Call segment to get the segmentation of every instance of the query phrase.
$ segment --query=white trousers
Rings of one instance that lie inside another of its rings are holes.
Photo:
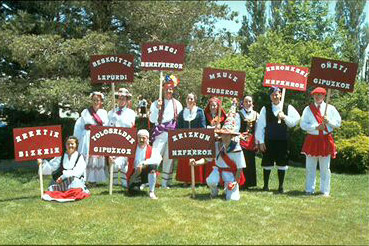
[[[173,159],[169,159],[168,146],[168,134],[167,132],[163,132],[163,133],[156,137],[155,141],[153,142],[152,151],[153,154],[156,155],[160,154],[162,158],[163,162],[162,171],[162,187],[166,187],[171,184],[172,180],[173,168]]]
[[[323,194],[327,194],[327,196],[330,192],[330,180],[331,176],[330,165],[331,155],[323,157],[307,156],[306,157],[306,192],[314,193],[315,189],[316,181],[316,169],[318,161],[319,161],[320,176],[320,190]]]
[[[239,186],[238,184],[231,190],[230,191],[227,187],[230,182],[234,182],[236,181],[234,176],[233,173],[224,171],[222,173],[222,178],[224,182],[224,188],[226,192],[226,200],[233,200],[237,201],[240,200]],[[206,180],[207,184],[211,190],[211,194],[214,198],[218,193],[218,189],[217,187],[220,181],[220,173],[217,167],[215,167],[209,176]]]
[[[118,156],[120,157],[116,157],[115,162],[113,168],[113,184],[115,185],[119,185],[119,178],[118,174],[120,173],[121,181],[123,187],[126,188],[128,187],[127,179],[126,174],[128,170],[128,158],[126,157]]]

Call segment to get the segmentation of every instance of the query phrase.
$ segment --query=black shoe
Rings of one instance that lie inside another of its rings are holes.
[[[263,187],[263,191],[269,191],[269,188],[265,186]]]
[[[284,192],[283,186],[282,188],[281,186],[278,190],[278,193],[283,194]]]

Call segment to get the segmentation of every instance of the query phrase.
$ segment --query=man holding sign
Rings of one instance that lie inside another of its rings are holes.
[[[269,191],[269,179],[271,171],[275,163],[277,167],[278,171],[279,186],[278,190],[279,194],[284,192],[283,186],[285,177],[285,173],[288,168],[287,164],[288,158],[287,154],[288,150],[288,128],[296,126],[300,119],[300,115],[292,105],[282,106],[281,98],[282,96],[280,87],[270,87],[269,94],[272,104],[265,106],[261,109],[259,119],[256,125],[255,137],[258,144],[258,148],[263,154],[262,162],[264,181],[263,191]],[[287,111],[287,115],[283,113]],[[281,123],[277,122],[281,119]]]
[[[152,138],[153,138],[153,153],[156,154],[161,155],[163,159],[162,178],[162,188],[168,188],[171,183],[173,170],[173,159],[169,159],[168,146],[168,131],[176,128],[177,123],[177,119],[178,113],[182,111],[183,108],[181,103],[177,100],[173,98],[173,94],[174,90],[179,83],[179,79],[173,75],[169,76],[168,74],[165,78],[165,81],[163,85],[164,93],[164,100],[160,98],[151,104],[150,111],[150,121],[155,125]]]
[[[304,144],[302,148],[302,153],[306,155],[306,193],[309,195],[314,194],[316,178],[316,167],[319,160],[319,166],[321,178],[320,187],[323,196],[329,196],[330,192],[330,160],[336,156],[336,147],[332,135],[333,129],[341,126],[341,119],[340,115],[334,106],[328,104],[326,115],[325,112],[326,104],[324,101],[326,94],[326,90],[321,87],[316,87],[311,93],[311,94],[315,102],[306,107],[303,112],[300,125],[303,130],[307,132]]]

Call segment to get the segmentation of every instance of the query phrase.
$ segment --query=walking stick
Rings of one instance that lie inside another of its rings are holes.
[[[282,90],[281,105],[281,110],[283,111],[284,102],[286,90],[284,87]],[[281,124],[281,119],[278,119],[278,124]]]
[[[329,104],[331,94],[331,90],[332,89],[328,88],[326,102],[325,111],[324,112],[324,116],[328,115],[327,114],[328,102]]]

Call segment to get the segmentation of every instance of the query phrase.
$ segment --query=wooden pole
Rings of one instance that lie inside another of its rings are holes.
[[[284,87],[282,90],[281,105],[281,111],[283,111],[284,102],[286,90]],[[281,119],[278,119],[278,124],[281,124]]]
[[[160,80],[159,95],[159,99],[162,99],[162,88],[164,80],[164,78],[163,71],[160,71]]]
[[[220,105],[218,105],[218,123],[216,127],[215,128],[217,129],[218,124],[220,128],[220,122],[221,114],[221,110],[223,98],[224,97],[220,97]]]
[[[110,166],[110,172],[109,189],[109,195],[112,195],[113,185],[113,170],[115,163],[114,161]],[[112,109],[114,113],[115,105],[115,84],[113,83],[111,84],[112,92]]]
[[[331,94],[331,90],[329,87],[327,91],[326,104],[324,114],[325,117],[327,114],[328,102],[329,104]]]
[[[196,195],[195,188],[195,167],[192,165],[190,165],[191,169],[191,179],[192,185],[191,183],[192,188],[191,186],[192,190],[192,198],[195,198],[195,193]]]
[[[40,164],[39,162],[39,172],[40,186],[41,200],[44,192],[43,183],[43,173],[42,168],[43,170],[42,162],[42,160]]]

